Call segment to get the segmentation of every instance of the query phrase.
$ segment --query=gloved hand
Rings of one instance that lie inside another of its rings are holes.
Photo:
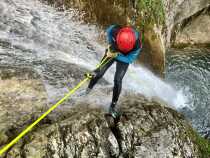
[[[117,53],[106,52],[108,53],[107,54],[106,53],[107,57],[113,58],[117,56]]]
[[[116,52],[112,50],[111,51],[111,46],[109,45],[107,49],[106,56],[112,58],[116,57],[118,54],[118,52]]]

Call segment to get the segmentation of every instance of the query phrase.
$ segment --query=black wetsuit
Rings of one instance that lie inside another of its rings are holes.
[[[122,62],[115,59],[114,58],[110,60],[110,58],[108,58],[109,62],[105,64],[102,68],[99,68],[95,70],[96,76],[93,77],[90,82],[88,88],[92,89],[97,82],[104,74],[109,67],[115,62],[116,62],[116,70],[114,78],[114,85],[113,90],[112,105],[114,106],[118,100],[119,97],[121,92],[122,86],[122,80],[128,68],[129,64],[127,63]]]

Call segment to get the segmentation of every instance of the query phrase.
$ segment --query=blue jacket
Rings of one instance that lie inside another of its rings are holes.
[[[119,61],[126,62],[124,63],[129,63],[129,64],[135,61],[140,53],[140,52],[142,48],[141,35],[137,30],[133,29],[135,33],[137,41],[136,40],[136,44],[134,48],[126,55],[125,55],[118,50],[115,43],[116,40],[115,40],[117,29],[118,31],[119,27],[118,25],[113,25],[109,26],[106,30],[107,36],[107,40],[109,44],[113,50],[119,52],[119,53],[115,59],[117,59]]]

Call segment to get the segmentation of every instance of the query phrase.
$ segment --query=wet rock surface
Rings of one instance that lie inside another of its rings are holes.
[[[199,45],[208,46],[210,43],[210,39],[208,35],[210,31],[210,14],[208,15],[203,15],[199,16],[193,20],[194,21],[188,23],[183,29],[183,30],[178,33],[177,33],[175,41],[176,45]]]
[[[186,31],[190,29],[190,33],[192,34],[188,34],[188,40],[193,39],[197,35],[202,32],[206,32],[203,30],[208,30],[209,26],[204,24],[209,23],[204,20],[200,20],[200,21],[199,25],[198,23],[199,19],[196,18],[198,17],[202,18],[204,14],[205,15],[209,15],[209,11],[210,1],[208,0],[199,0],[201,1],[193,0],[190,1],[186,0],[168,0],[163,3],[165,3],[166,17],[166,27],[167,25],[166,34],[166,42],[169,47],[172,43],[172,45],[178,47],[178,45],[183,44],[181,45],[186,44],[186,43],[185,39],[184,41],[178,40],[181,38],[176,39],[177,33],[180,38],[180,34],[185,37],[186,37]],[[193,40],[195,41],[188,42],[186,46],[187,46],[191,44],[200,44],[204,43],[199,40]],[[200,39],[200,38],[206,39],[206,36],[202,34],[202,36],[200,37],[197,36],[196,38]],[[198,26],[194,26],[197,22]],[[209,40],[205,40],[206,43]],[[193,26],[194,30],[191,29]],[[205,27],[200,27],[203,26]]]
[[[187,134],[191,128],[183,119],[179,114],[172,110],[160,106],[160,105],[153,103],[149,103],[142,97],[137,97],[131,101],[132,100],[126,100],[122,102],[121,110],[127,114],[127,121],[120,121],[114,128],[110,129],[104,117],[104,110],[92,108],[85,103],[74,108],[69,111],[69,117],[66,119],[51,125],[45,126],[44,125],[39,127],[11,150],[6,157],[32,157],[92,157],[152,157],[199,157],[199,152],[196,146],[193,142],[193,139]]]
[[[21,129],[26,125],[33,121],[34,117],[40,114],[47,103],[47,95],[44,87],[39,75],[32,70],[27,68],[2,67],[0,69],[0,90],[1,88],[0,97],[0,130],[1,136],[0,143],[1,145],[8,141],[13,134],[17,132],[16,130]]]
[[[154,101],[149,101],[142,96],[135,95],[131,95],[124,93],[118,107],[125,115],[114,127],[110,128],[104,116],[106,110],[99,105],[88,102],[88,99],[84,100],[78,98],[78,102],[74,103],[72,108],[71,102],[67,101],[64,107],[62,106],[43,121],[22,139],[3,157],[7,158],[38,158],[47,157],[52,158],[91,157],[149,157],[153,158],[166,157],[199,157],[199,151],[194,139],[191,134],[192,129],[185,120],[182,115],[171,109]],[[7,143],[22,130],[44,112],[47,108],[47,98],[44,87],[38,75],[28,69],[20,69],[23,75],[20,77],[13,75],[7,78],[1,79],[1,88],[4,88],[4,92],[1,93],[1,145]],[[11,69],[10,74],[20,74]],[[95,97],[92,93],[89,97]],[[1,72],[6,71],[1,68]],[[67,104],[70,108],[65,108]]]

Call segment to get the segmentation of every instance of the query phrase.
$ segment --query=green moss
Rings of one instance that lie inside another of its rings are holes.
[[[165,20],[165,15],[164,8],[162,0],[138,0],[138,9],[140,17],[140,25],[144,27],[148,25],[153,25],[155,24],[159,25],[164,24]]]
[[[200,157],[203,158],[209,158],[210,156],[210,141],[202,137],[196,132],[194,130],[190,130],[192,131],[188,131],[190,132],[188,133],[190,137],[194,140],[194,142],[198,147],[200,153]]]
[[[210,156],[210,142],[197,134],[196,134],[195,138],[197,143],[199,147],[199,149],[201,153],[202,158],[209,158]]]

